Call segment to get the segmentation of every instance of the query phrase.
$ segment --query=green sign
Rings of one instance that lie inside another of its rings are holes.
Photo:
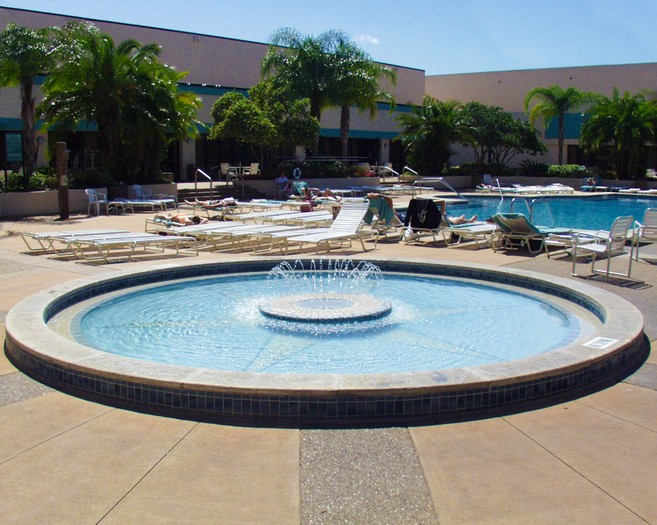
[[[21,163],[23,159],[22,150],[22,137],[20,133],[6,133],[6,158],[8,163]]]

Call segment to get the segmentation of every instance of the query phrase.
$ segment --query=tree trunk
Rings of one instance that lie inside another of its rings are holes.
[[[563,153],[564,137],[564,133],[565,123],[564,125],[565,118],[563,114],[559,115],[558,122],[558,164],[561,165],[563,164]]]
[[[348,138],[350,126],[350,107],[345,105],[341,106],[340,127],[341,149],[341,154],[342,158],[346,158],[348,155]]]
[[[35,99],[33,95],[33,84],[31,80],[21,84],[21,116],[23,124],[22,143],[23,152],[24,178],[24,184],[26,191],[29,187],[29,179],[35,169],[37,153],[37,147],[35,125]]]

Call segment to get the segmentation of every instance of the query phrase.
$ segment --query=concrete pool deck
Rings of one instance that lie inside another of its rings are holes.
[[[657,523],[657,360],[653,354],[635,374],[605,390],[551,407],[470,422],[416,427],[343,430],[312,430],[230,427],[145,415],[85,401],[44,387],[15,369],[3,354],[0,358],[0,494],[0,523],[294,523],[458,524]],[[133,216],[77,217],[64,225],[45,218],[0,223],[0,321],[16,302],[46,287],[82,277],[162,263],[166,257],[136,257],[133,262],[95,266],[22,253],[26,247],[17,232],[114,227],[143,232],[145,218],[153,214],[137,214]],[[488,264],[534,271],[570,278],[570,260],[513,253],[380,242],[370,256],[381,257],[408,257]],[[646,321],[645,333],[653,344],[657,338],[657,267],[643,261],[633,267],[633,276],[645,284],[587,282],[622,296],[640,309]],[[250,256],[241,252],[200,253],[200,259],[237,260]],[[171,263],[198,258],[171,256]],[[363,256],[356,248],[347,255]]]

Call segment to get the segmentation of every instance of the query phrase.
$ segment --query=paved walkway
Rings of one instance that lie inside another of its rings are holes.
[[[463,423],[405,428],[342,430],[312,430],[249,428],[216,425],[151,416],[84,401],[39,385],[14,368],[2,355],[0,365],[0,523],[110,524],[151,523],[296,524],[628,524],[657,524],[657,360],[651,355],[639,371],[615,386],[580,399],[534,411]],[[26,254],[22,240],[14,232],[115,226],[141,232],[147,214],[92,218],[78,217],[64,224],[46,218],[0,223],[0,323],[15,302],[45,287],[84,276],[161,263],[162,259],[138,259],[131,263],[96,266]],[[377,257],[410,257],[503,265],[569,277],[570,261],[482,250],[382,243],[371,254]],[[591,281],[637,304],[646,318],[646,334],[653,343],[657,338],[657,268],[643,261],[637,265],[634,274],[645,284],[629,287]],[[200,258],[224,259],[250,257],[240,253],[201,253]]]

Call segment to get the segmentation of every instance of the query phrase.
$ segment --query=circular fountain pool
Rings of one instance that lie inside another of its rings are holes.
[[[642,319],[638,311],[620,298],[582,283],[529,273],[482,266],[463,266],[417,261],[340,261],[326,259],[274,265],[269,259],[242,263],[202,263],[183,266],[171,265],[100,279],[89,279],[49,289],[18,304],[7,317],[7,353],[20,368],[55,387],[114,404],[176,416],[213,420],[289,424],[341,424],[439,421],[444,418],[477,415],[512,404],[534,401],[584,389],[622,374],[643,354]]]

